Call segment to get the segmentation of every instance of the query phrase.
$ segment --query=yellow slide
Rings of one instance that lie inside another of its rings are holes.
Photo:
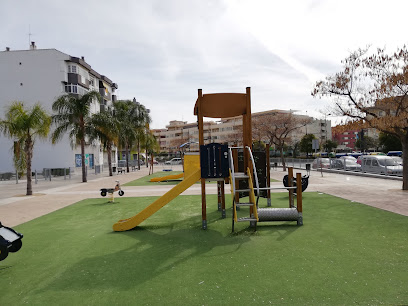
[[[136,215],[130,218],[119,221],[113,225],[113,231],[124,231],[129,230],[137,226],[142,222],[155,213],[161,208],[167,204],[195,183],[201,178],[201,169],[197,169],[184,178],[184,180],[179,183],[166,193]]]
[[[174,180],[178,179],[183,178],[184,174],[185,173],[179,173],[181,174],[169,175],[161,177],[158,177],[150,179],[150,182],[158,182],[170,180]]]

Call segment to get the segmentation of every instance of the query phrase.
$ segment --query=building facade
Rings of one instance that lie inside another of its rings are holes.
[[[190,123],[183,121],[170,121],[169,125],[164,129],[154,129],[153,133],[159,141],[161,152],[165,152],[174,153],[178,151],[181,144],[189,142],[191,150],[198,150],[198,132],[197,123]],[[214,142],[223,143],[227,142],[231,145],[236,145],[241,143],[242,139],[242,117],[238,117],[226,118],[219,121],[210,121],[204,122],[204,139],[205,143],[209,143]],[[321,120],[302,115],[292,114],[295,116],[304,119],[309,119],[310,123],[293,131],[290,136],[292,142],[299,142],[305,134],[313,134],[324,143],[328,139],[332,140],[331,124],[330,120]],[[259,116],[280,113],[288,113],[291,111],[281,110],[270,110],[268,111],[253,113],[252,118]],[[255,132],[253,132],[253,137],[256,137]]]
[[[33,42],[29,50],[12,50],[0,51],[0,102],[2,107],[0,114],[4,118],[5,107],[9,105],[14,101],[22,101],[26,107],[32,107],[35,103],[40,102],[47,112],[52,116],[52,103],[60,96],[68,93],[76,95],[82,95],[89,91],[98,91],[102,97],[101,102],[95,99],[91,106],[91,112],[95,113],[109,108],[116,99],[115,90],[119,87],[107,77],[97,72],[85,61],[84,57],[73,57],[55,49],[37,49]],[[37,140],[34,147],[34,152],[31,169],[40,171],[44,168],[54,168],[81,167],[80,147],[73,148],[67,134],[58,144],[52,145],[50,140]],[[104,155],[103,149],[98,142],[91,143],[87,142],[85,151],[86,155],[85,163],[90,168],[102,166],[107,159]],[[9,171],[14,171],[12,159],[12,149],[13,141],[0,135],[0,172]],[[116,162],[116,151],[113,156]]]

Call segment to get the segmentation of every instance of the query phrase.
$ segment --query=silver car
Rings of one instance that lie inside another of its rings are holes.
[[[388,156],[380,155],[368,155],[362,157],[362,171],[365,172],[376,173],[380,174],[393,175],[402,176],[403,167],[397,163],[394,159]]]
[[[355,158],[339,158],[337,159],[333,159],[331,164],[331,168],[334,169],[346,170],[351,171],[360,171],[362,166],[357,163]]]

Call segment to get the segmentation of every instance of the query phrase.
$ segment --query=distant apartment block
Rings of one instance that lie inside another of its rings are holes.
[[[30,107],[39,101],[47,111],[52,115],[52,103],[60,96],[68,93],[76,95],[81,95],[89,91],[98,91],[102,97],[101,101],[94,100],[90,112],[95,113],[109,108],[116,99],[115,90],[119,87],[107,77],[97,72],[86,62],[84,57],[74,57],[54,49],[37,49],[33,42],[29,50],[10,50],[10,48],[0,52],[0,100],[2,108],[0,112],[4,118],[5,107],[14,101],[22,101],[26,106]],[[72,167],[81,167],[80,148],[72,148],[70,138],[66,135],[58,144],[52,145],[50,141],[36,141],[32,165],[33,169]],[[87,142],[85,163],[91,168],[102,165],[107,159],[100,144]],[[0,136],[0,172],[13,170],[12,155],[11,147],[13,142],[3,136]],[[113,156],[115,162],[117,155],[114,151]]]
[[[333,127],[333,139],[338,145],[336,150],[343,151],[358,151],[361,149],[355,146],[358,139],[360,139],[361,135],[361,130],[352,130],[342,131]],[[364,131],[364,137],[369,137],[375,140],[378,140],[379,134],[377,130],[373,128],[365,128]],[[365,148],[368,149],[376,149],[374,148]]]
[[[169,122],[166,128],[152,130],[159,142],[161,152],[176,152],[180,150],[179,147],[184,143],[191,143],[190,150],[198,150],[198,130],[196,122],[190,123],[183,121],[178,121],[174,120]],[[232,117],[223,119],[219,121],[210,121],[204,122],[204,137],[205,143],[209,143],[214,142],[223,143],[227,142],[231,145],[235,145],[241,143],[242,131],[242,117]],[[314,134],[316,138],[321,139],[323,142],[332,137],[330,120],[322,120],[314,119],[308,116],[293,114],[295,116],[303,118],[310,118],[311,123],[294,131],[290,136],[292,142],[298,142],[306,134]],[[268,111],[253,113],[252,118],[259,116],[280,113],[288,113],[291,111],[281,110],[270,110]]]

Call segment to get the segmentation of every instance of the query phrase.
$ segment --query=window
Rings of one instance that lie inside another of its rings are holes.
[[[373,160],[372,162],[372,166],[378,166],[379,165],[377,160]]]
[[[68,72],[71,73],[77,73],[77,69],[76,65],[68,65]]]
[[[69,85],[65,85],[65,92],[70,93],[82,95],[86,94],[88,91],[88,90],[80,86],[71,84]]]
[[[371,160],[370,159],[366,159],[365,161],[364,159],[364,165],[369,166],[371,165]]]

